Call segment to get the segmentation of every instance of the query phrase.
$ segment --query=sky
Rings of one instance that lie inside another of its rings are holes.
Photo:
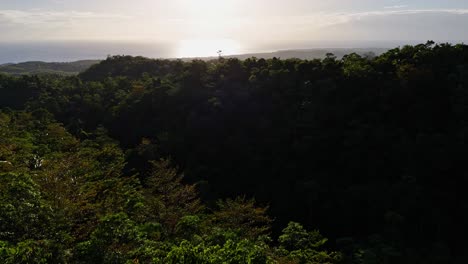
[[[196,53],[212,52],[214,48],[221,47],[232,54],[248,47],[279,48],[303,48],[314,43],[325,45],[331,45],[340,43],[418,41],[433,40],[437,41],[468,42],[468,0],[287,0],[103,0],[0,0],[0,43],[15,42],[82,41],[94,41],[174,43],[180,47],[178,56],[186,56]]]

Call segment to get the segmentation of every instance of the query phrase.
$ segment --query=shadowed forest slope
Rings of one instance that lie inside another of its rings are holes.
[[[429,43],[392,49],[379,56],[347,55],[340,59],[331,54],[320,60],[240,59],[225,58],[209,61],[154,60],[141,57],[117,56],[109,58],[73,77],[33,76],[0,76],[0,103],[4,127],[17,126],[10,131],[25,149],[26,160],[17,159],[20,152],[5,142],[0,158],[9,174],[2,179],[15,182],[33,182],[30,199],[57,203],[63,212],[64,223],[49,225],[64,227],[71,247],[78,250],[71,259],[92,263],[93,252],[106,251],[107,263],[125,263],[120,257],[127,260],[148,252],[153,260],[164,261],[215,245],[229,251],[231,247],[244,248],[240,255],[261,256],[254,263],[268,263],[266,259],[283,263],[464,263],[466,259],[466,242],[468,215],[466,186],[468,147],[468,46]],[[88,190],[93,202],[72,195],[64,201],[53,197],[56,186],[43,185],[34,164],[48,160],[50,173],[66,172],[85,176],[79,188]],[[190,200],[185,208],[159,186],[167,181],[183,185],[180,195]],[[112,245],[102,240],[114,224],[133,239],[110,238]],[[10,227],[0,226],[0,241],[8,241],[10,246],[23,240],[3,235]],[[307,232],[296,221],[310,230],[317,228],[330,240],[324,249],[325,240],[319,233]],[[279,239],[274,243],[262,240],[262,233]],[[72,159],[67,163],[52,164],[54,159]],[[214,259],[224,257],[214,249],[210,249]],[[112,251],[121,246],[125,254],[121,256]],[[87,166],[75,168],[75,158]],[[252,201],[238,196],[253,198],[260,207],[256,209]],[[176,253],[170,253],[170,245],[178,245]],[[84,212],[90,215],[84,219],[75,216]],[[237,214],[248,217],[231,221]],[[230,239],[230,230],[240,231]],[[43,196],[33,195],[38,188]],[[245,258],[234,263],[248,263]],[[148,230],[164,230],[153,234]],[[159,226],[146,226],[151,222]]]

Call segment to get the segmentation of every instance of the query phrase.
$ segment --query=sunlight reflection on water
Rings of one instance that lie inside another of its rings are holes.
[[[218,53],[220,50],[222,55],[232,55],[241,53],[240,43],[230,39],[191,39],[180,41],[178,45],[177,57],[181,58],[196,57],[205,57],[218,56]]]

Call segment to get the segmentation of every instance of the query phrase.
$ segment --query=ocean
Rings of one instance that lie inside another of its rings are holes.
[[[230,42],[219,40],[206,44],[209,40],[190,40],[185,42],[167,43],[133,42],[113,41],[60,41],[38,42],[0,42],[0,64],[30,61],[59,62],[64,62],[93,59],[104,59],[110,55],[123,55],[142,56],[152,58],[175,58],[199,53],[204,57],[217,56],[217,50],[223,50],[223,46],[218,48],[217,42],[221,44]],[[280,43],[273,43],[250,45],[243,43],[239,43],[235,51],[238,54],[269,52],[281,50],[307,49],[324,48],[391,48],[407,44],[412,44],[423,43],[426,41],[339,41],[312,41],[310,42],[300,42],[292,43],[288,42]],[[186,43],[196,43],[190,46]],[[231,54],[222,54],[227,55],[234,55],[232,50]],[[198,57],[197,54],[191,57]]]
[[[79,41],[75,42],[28,42],[6,43],[0,43],[0,64],[30,61],[59,62],[65,62],[90,59],[104,59],[109,55],[130,55],[137,56],[137,55],[154,58],[167,58],[176,56],[176,47],[167,44],[116,42],[83,42]]]

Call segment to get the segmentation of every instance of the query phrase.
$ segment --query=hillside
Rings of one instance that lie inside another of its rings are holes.
[[[17,75],[32,74],[47,74],[70,75],[75,75],[85,71],[92,66],[100,62],[100,60],[80,60],[82,61],[68,62],[51,62],[31,61],[19,63],[8,63],[0,65],[0,73]],[[284,50],[279,51],[262,53],[252,53],[235,55],[223,56],[226,58],[237,58],[243,60],[253,57],[267,59],[275,58],[287,59],[294,58],[307,60],[316,59],[322,59],[326,57],[326,54],[333,53],[337,58],[341,58],[347,54],[355,53],[364,56],[376,56],[381,54],[388,50],[383,48],[341,48],[325,48],[323,49]],[[203,57],[199,58],[183,58],[182,61],[190,61],[194,59],[209,60],[217,59],[217,57]]]
[[[4,64],[0,65],[0,73],[13,74],[13,75],[32,74],[48,74],[71,75],[75,75],[86,70],[92,65],[100,62],[97,60],[80,60],[82,61],[70,62],[47,62],[33,61],[14,64],[12,63]]]
[[[75,76],[39,75],[0,75],[0,263],[102,263],[107,264],[146,263],[250,263],[359,264],[382,263],[415,264],[468,263],[466,248],[468,214],[466,185],[468,174],[468,45],[428,43],[392,49],[378,56],[347,55],[342,57],[330,56],[315,60],[246,58],[223,58],[208,60],[158,60],[141,57],[121,56],[110,57]]]

